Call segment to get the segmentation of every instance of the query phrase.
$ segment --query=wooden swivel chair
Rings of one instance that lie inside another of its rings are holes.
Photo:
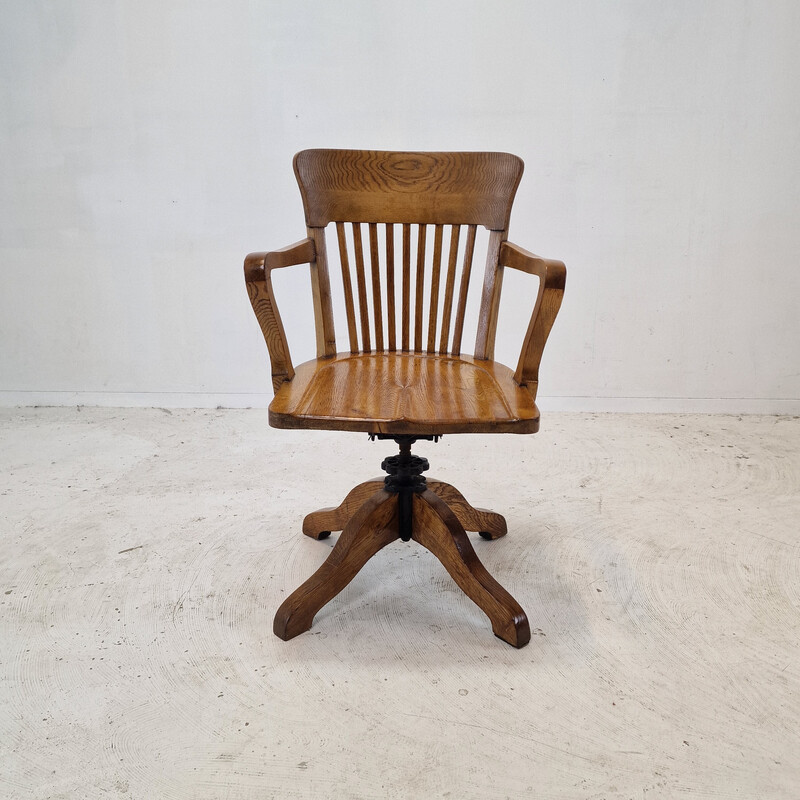
[[[307,238],[281,250],[249,254],[244,265],[248,293],[269,350],[275,396],[268,410],[272,427],[356,431],[399,443],[399,453],[382,461],[388,476],[357,485],[338,507],[314,512],[304,518],[303,533],[319,540],[338,530],[343,531],[323,565],[281,604],[274,621],[274,633],[285,641],[309,629],[318,610],[338,594],[377,551],[397,539],[413,539],[433,552],[463,591],[488,615],[495,635],[519,648],[531,639],[527,616],[511,595],[490,575],[475,554],[465,531],[476,531],[489,540],[504,536],[508,527],[502,515],[472,507],[452,485],[424,477],[428,460],[410,454],[413,441],[455,433],[536,433],[540,423],[535,402],[542,351],[562,301],[566,271],[563,263],[539,257],[507,241],[510,208],[524,167],[520,158],[504,153],[388,152],[322,149],[298,152],[293,162],[305,209]],[[293,368],[271,281],[274,269],[310,264],[318,358]],[[539,284],[516,372],[493,360],[503,270],[508,267],[539,277]],[[474,355],[462,354],[462,340],[478,225],[489,231]],[[337,352],[325,231],[334,224],[350,350]]]

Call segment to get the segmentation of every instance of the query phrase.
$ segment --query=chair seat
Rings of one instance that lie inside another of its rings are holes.
[[[269,407],[269,421],[273,427],[342,430],[390,434],[430,435],[450,433],[533,433],[539,429],[539,411],[530,392],[515,382],[512,370],[497,362],[461,356],[382,352],[378,353],[343,354],[307,362],[297,367],[293,380],[282,383]]]

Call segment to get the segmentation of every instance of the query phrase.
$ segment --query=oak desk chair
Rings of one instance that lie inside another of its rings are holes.
[[[452,485],[423,477],[429,461],[410,453],[413,442],[454,433],[535,433],[540,425],[536,399],[541,354],[563,298],[566,270],[562,262],[540,258],[506,240],[510,210],[523,169],[522,160],[508,153],[389,152],[321,149],[301,151],[293,162],[304,205],[308,237],[281,250],[249,254],[245,261],[246,288],[269,350],[275,396],[269,407],[269,423],[277,428],[356,431],[398,442],[400,452],[381,463],[388,476],[357,485],[337,508],[323,509],[304,517],[303,532],[316,540],[343,531],[327,559],[311,577],[281,604],[274,621],[274,633],[285,641],[309,629],[316,613],[346,586],[375,552],[397,539],[418,541],[438,558],[463,591],[486,613],[497,636],[518,648],[530,641],[529,623],[523,609],[480,563],[464,531],[476,531],[489,540],[506,535],[506,521],[500,514],[472,507]],[[318,358],[293,368],[271,281],[272,270],[302,264],[310,265]],[[539,285],[516,372],[493,360],[503,269],[508,267],[539,277]],[[462,340],[478,225],[489,231],[474,355],[462,354]],[[325,230],[334,223],[349,344],[348,352],[337,352]]]

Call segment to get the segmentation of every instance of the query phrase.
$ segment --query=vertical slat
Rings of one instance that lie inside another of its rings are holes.
[[[460,225],[451,225],[447,278],[446,276],[445,292],[439,349],[439,353],[447,353],[450,328],[458,250],[460,231]]]
[[[385,226],[386,257],[387,279],[387,317],[388,339],[389,351],[396,351],[396,324],[395,301],[394,262],[394,225],[388,222]]]
[[[403,270],[402,283],[402,351],[407,353],[410,349],[410,277],[410,273],[411,225],[404,222],[403,227],[402,258],[403,262],[402,266]]]
[[[426,237],[427,225],[423,223],[418,225],[417,256],[416,282],[415,289],[416,294],[415,309],[415,327],[414,346],[415,352],[421,352],[423,347],[422,338],[423,305],[424,303],[424,281]]]
[[[503,268],[498,265],[499,251],[505,236],[505,231],[492,231],[490,235],[481,301],[475,349],[475,357],[479,359],[493,359],[500,298],[503,278]]]
[[[384,343],[382,309],[381,287],[380,276],[380,263],[378,247],[377,223],[369,223],[370,253],[370,257],[372,278],[373,300],[373,316],[376,346],[376,350],[381,351],[384,349]]]
[[[474,250],[476,231],[476,225],[469,225],[466,242],[460,287],[459,299],[457,309],[453,340],[452,355],[460,355],[467,298]]]
[[[362,339],[362,352],[371,353],[371,342],[365,272],[361,227],[361,223],[352,223],[358,294]]]
[[[342,273],[344,297],[350,347],[351,353],[358,353],[358,343],[352,287],[344,223],[336,222],[337,235]]]
[[[314,309],[317,357],[325,357],[335,355],[336,351],[336,344],[327,256],[325,233],[324,228],[316,228],[308,227],[309,238],[314,241],[316,257],[310,266],[312,294],[312,301]]]
[[[428,332],[427,353],[431,354],[435,352],[435,344],[438,315],[440,274],[441,268],[442,241],[443,237],[443,225],[438,223],[435,228],[433,260],[432,269],[430,303],[429,309]]]

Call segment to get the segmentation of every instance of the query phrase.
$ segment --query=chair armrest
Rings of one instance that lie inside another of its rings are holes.
[[[498,266],[509,267],[540,277],[540,284],[531,319],[525,336],[515,376],[517,383],[527,386],[535,397],[538,386],[538,371],[544,348],[562,302],[566,277],[566,266],[560,261],[541,258],[518,246],[506,241],[501,246]]]
[[[244,263],[245,279],[249,298],[261,328],[270,356],[273,388],[276,392],[281,384],[292,379],[294,375],[288,344],[275,299],[271,281],[271,273],[273,269],[301,264],[312,263],[316,257],[314,242],[310,239],[305,239],[278,251],[252,253],[246,256]]]

